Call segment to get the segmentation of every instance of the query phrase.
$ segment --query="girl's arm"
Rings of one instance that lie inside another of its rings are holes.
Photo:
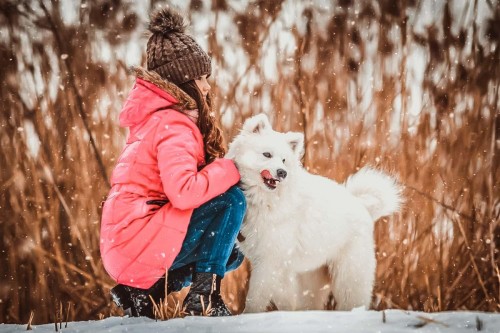
[[[199,171],[197,170],[198,162],[201,147],[194,133],[199,129],[185,116],[175,111],[168,114],[165,118],[166,122],[160,125],[155,136],[159,169],[164,191],[172,205],[179,209],[194,209],[218,195],[223,193],[239,181],[240,175],[233,162],[228,159],[217,159]]]

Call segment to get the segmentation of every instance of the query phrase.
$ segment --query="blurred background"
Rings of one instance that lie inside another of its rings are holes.
[[[131,65],[145,65],[146,27],[151,9],[171,3],[191,18],[190,34],[212,55],[214,71],[210,79],[215,95],[217,116],[221,118],[227,142],[231,140],[247,117],[260,112],[268,113],[277,131],[303,131],[306,139],[305,167],[310,171],[341,182],[366,163],[397,175],[405,188],[406,203],[402,214],[378,221],[375,234],[378,266],[372,307],[438,311],[464,309],[500,312],[500,196],[499,189],[500,107],[500,9],[499,0],[323,0],[313,1],[279,0],[146,1],[116,0],[1,0],[0,13],[0,323],[26,323],[33,312],[33,323],[52,322],[63,316],[71,320],[87,320],[121,314],[109,301],[109,290],[114,284],[102,267],[99,251],[100,206],[109,189],[109,177],[127,133],[118,127],[118,113],[135,79],[128,71]],[[235,312],[242,312],[246,293],[249,263],[224,279],[224,296]]]

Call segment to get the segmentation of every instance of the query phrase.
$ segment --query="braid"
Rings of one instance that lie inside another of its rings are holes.
[[[207,96],[206,101],[194,80],[192,80],[180,85],[183,90],[197,102],[199,112],[197,124],[203,137],[205,158],[207,164],[211,163],[214,159],[223,157],[225,155],[224,140],[221,129],[218,125],[217,121],[212,111],[212,98],[210,94]]]

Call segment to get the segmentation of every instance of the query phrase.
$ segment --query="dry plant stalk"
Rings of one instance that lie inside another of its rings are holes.
[[[34,312],[32,311],[31,310],[30,315],[27,325],[27,330],[32,330],[32,323],[34,316]]]
[[[434,320],[434,319],[423,316],[418,316],[416,317],[426,323],[432,323],[441,325],[445,327],[449,327],[449,325],[440,321]]]
[[[172,300],[173,306],[169,306],[168,297],[163,301],[157,304],[152,297],[150,297],[153,304],[153,308],[154,314],[156,320],[161,320],[163,321],[175,318],[183,318],[186,314],[183,307],[182,308],[182,303],[178,300]]]
[[[68,326],[69,316],[70,316],[71,304],[72,303],[68,302],[68,306],[66,316],[66,321],[65,328],[69,327]]]
[[[209,302],[207,307],[206,308],[203,299],[204,299],[203,295],[200,295],[200,302],[202,306],[202,316],[210,316],[213,310],[211,306],[211,302]]]
[[[156,320],[163,320],[161,321],[168,320],[174,318],[179,318],[185,316],[185,312],[180,299],[172,297],[173,296],[168,295],[168,267],[165,271],[165,286],[164,284],[165,299],[160,301],[158,305],[151,295],[149,295],[151,301],[153,305],[153,312]],[[171,303],[174,305],[170,306],[168,299],[170,296],[172,299]]]

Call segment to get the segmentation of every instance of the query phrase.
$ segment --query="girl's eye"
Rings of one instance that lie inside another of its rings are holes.
[[[272,157],[271,153],[267,152],[264,152],[263,155],[264,156],[267,158],[271,158]]]

